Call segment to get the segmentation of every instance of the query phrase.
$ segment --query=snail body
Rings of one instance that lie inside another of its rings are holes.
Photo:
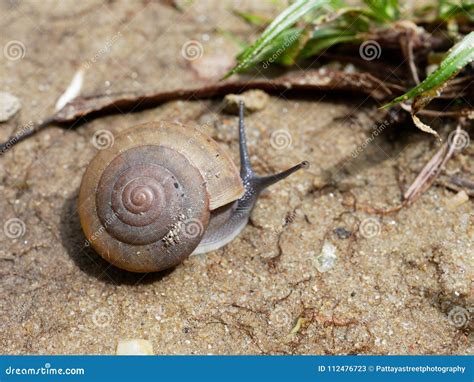
[[[266,177],[257,177],[251,169],[246,145],[243,118],[243,104],[241,104],[239,125],[240,139],[241,168],[240,173],[229,156],[217,142],[198,130],[167,122],[151,122],[128,130],[116,137],[114,144],[107,149],[99,151],[88,166],[82,180],[79,194],[78,207],[81,224],[87,240],[103,258],[120,268],[135,272],[151,272],[164,270],[180,263],[192,253],[204,253],[220,248],[234,239],[246,225],[259,194],[265,188],[305,166],[304,162],[282,173]]]

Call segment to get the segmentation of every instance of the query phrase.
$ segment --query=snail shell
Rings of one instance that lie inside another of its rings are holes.
[[[151,122],[126,131],[118,136],[111,147],[98,152],[89,165],[83,177],[79,193],[78,206],[81,224],[88,241],[103,258],[120,268],[136,272],[149,272],[160,271],[177,265],[192,253],[205,253],[222,247],[234,239],[246,225],[260,193],[267,187],[285,178],[309,163],[303,162],[277,174],[266,176],[257,176],[252,169],[247,149],[244,128],[244,106],[241,102],[239,123],[240,173],[226,152],[211,138],[195,129],[187,128],[180,124],[165,122]]]
[[[179,124],[166,122],[152,122],[132,128],[117,136],[112,147],[98,152],[85,172],[80,189],[78,205],[81,224],[88,241],[101,256],[118,267],[134,272],[151,272],[169,268],[183,261],[199,244],[207,228],[211,211],[234,201],[243,195],[244,189],[238,170],[228,155],[214,140],[195,129],[185,127]]]

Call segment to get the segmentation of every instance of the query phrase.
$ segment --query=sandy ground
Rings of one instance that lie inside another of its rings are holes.
[[[221,112],[222,100],[177,101],[146,111],[97,119],[71,129],[52,127],[10,150],[0,158],[0,224],[5,228],[0,231],[0,352],[9,354],[72,353],[114,354],[119,338],[149,338],[157,354],[329,354],[352,353],[379,354],[465,354],[473,352],[472,323],[468,322],[473,306],[474,215],[472,199],[451,211],[445,205],[456,194],[437,184],[412,206],[390,216],[368,215],[366,206],[385,208],[398,204],[404,191],[437,148],[436,141],[408,126],[385,129],[375,138],[377,105],[365,97],[332,97],[321,93],[305,99],[272,96],[266,108],[247,117],[249,147],[256,170],[261,173],[276,171],[305,159],[311,161],[311,168],[270,189],[260,200],[245,231],[227,247],[209,254],[191,257],[174,270],[158,274],[138,275],[121,271],[109,265],[85,245],[76,209],[78,189],[85,168],[98,149],[90,142],[95,132],[105,128],[114,134],[130,126],[155,119],[174,120],[205,129],[238,160],[236,117]],[[0,126],[1,141],[22,126],[50,114],[78,68],[87,65],[83,94],[196,85],[215,74],[206,60],[225,67],[240,48],[221,31],[228,31],[243,39],[252,39],[255,31],[229,11],[235,8],[275,15],[274,3],[228,2],[216,1],[183,2],[183,13],[155,1],[61,2],[28,2],[4,1],[0,3],[0,47],[14,40],[23,43],[25,57],[15,60],[0,54],[0,91],[10,92],[20,98],[23,108],[14,118]],[[449,162],[448,172],[461,172],[472,179],[474,149],[471,145]],[[203,47],[201,60],[190,61],[183,56],[182,47],[192,39]],[[5,227],[11,218],[21,219],[22,235],[16,238]],[[321,266],[322,249],[335,253],[334,263]],[[282,131],[291,142],[278,147],[271,135]],[[453,129],[452,125],[437,126],[443,138]],[[352,155],[369,137],[374,139],[357,155]]]

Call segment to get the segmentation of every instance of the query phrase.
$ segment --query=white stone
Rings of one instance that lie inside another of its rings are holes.
[[[66,90],[59,98],[55,106],[55,110],[57,111],[61,110],[64,106],[75,98],[80,94],[83,85],[84,79],[84,71],[80,68],[75,74],[71,82]]]
[[[315,257],[315,266],[319,272],[325,272],[329,270],[333,267],[335,262],[337,258],[336,253],[336,247],[332,243],[328,242],[324,242],[322,249],[320,254]]]
[[[0,122],[4,122],[8,120],[18,112],[21,108],[21,104],[20,100],[16,97],[9,93],[4,92],[0,92]]]
[[[116,354],[119,355],[154,355],[153,347],[150,341],[142,339],[128,339],[126,340],[119,340],[117,347]]]

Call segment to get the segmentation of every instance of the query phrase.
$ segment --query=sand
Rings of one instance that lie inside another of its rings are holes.
[[[384,128],[376,137],[378,106],[368,98],[323,94],[300,98],[272,95],[266,108],[247,116],[248,143],[256,171],[263,174],[281,170],[304,159],[311,162],[310,168],[271,188],[259,201],[246,228],[232,243],[216,252],[191,257],[173,270],[157,274],[132,274],[114,268],[87,247],[78,219],[76,204],[82,173],[97,150],[92,141],[95,132],[105,129],[114,134],[145,121],[167,119],[202,128],[227,149],[238,164],[237,117],[222,112],[222,99],[170,102],[156,108],[125,115],[119,113],[68,128],[51,127],[0,156],[0,272],[0,350],[7,354],[114,354],[119,339],[134,338],[150,339],[156,354],[473,354],[472,322],[467,321],[474,305],[473,294],[474,215],[472,199],[450,209],[446,204],[456,194],[437,183],[413,205],[387,217],[369,213],[366,207],[388,208],[400,203],[403,193],[439,146],[431,136],[419,132],[411,125]],[[258,33],[233,14],[233,1],[183,2],[183,12],[158,2],[4,2],[0,6],[0,46],[14,40],[23,43],[24,57],[14,60],[1,56],[0,89],[21,99],[22,110],[0,128],[1,141],[30,122],[50,116],[56,102],[80,67],[86,67],[83,94],[199,85],[226,69],[240,48],[221,31],[225,30],[243,39],[252,39]],[[459,172],[473,179],[472,144],[448,163],[447,173]],[[272,16],[275,12],[272,1],[260,5],[239,1],[239,8]],[[183,47],[192,40],[203,56],[196,60],[182,54]],[[455,125],[438,123],[435,127],[445,139]],[[16,222],[22,236],[6,230],[7,222]]]

